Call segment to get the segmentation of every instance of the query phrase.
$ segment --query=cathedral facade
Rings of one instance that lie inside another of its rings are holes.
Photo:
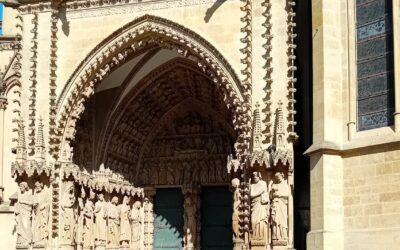
[[[0,48],[0,219],[0,249],[133,249],[138,250],[261,249],[277,250],[302,249],[398,249],[400,245],[400,41],[400,0],[189,0],[0,0],[4,4]]]

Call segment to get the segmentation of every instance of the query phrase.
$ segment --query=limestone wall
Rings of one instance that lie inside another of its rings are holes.
[[[361,249],[365,250],[374,249],[397,249],[400,243],[400,149],[399,145],[383,147],[378,146],[366,151],[349,155],[344,158],[344,211],[345,249]]]

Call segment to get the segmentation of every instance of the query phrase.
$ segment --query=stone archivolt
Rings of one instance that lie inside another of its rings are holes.
[[[84,111],[84,101],[93,95],[95,85],[99,82],[114,69],[124,62],[128,56],[139,48],[150,43],[155,44],[163,48],[172,49],[176,50],[189,59],[194,60],[197,64],[212,80],[224,93],[224,99],[228,107],[236,107],[234,123],[235,130],[243,131],[239,134],[237,147],[238,154],[242,151],[244,146],[240,145],[241,141],[250,136],[249,132],[251,128],[250,119],[246,113],[250,106],[242,103],[239,88],[232,69],[226,67],[227,63],[213,47],[203,40],[197,35],[178,25],[164,19],[148,16],[144,16],[123,27],[108,38],[95,49],[80,66],[78,71],[74,73],[67,86],[68,97],[67,99],[65,91],[60,100],[59,105],[61,109],[58,114],[58,128],[65,129],[55,132],[56,136],[52,137],[50,150],[56,158],[60,157],[59,153],[61,141],[71,141],[74,137],[74,133],[77,120]],[[64,151],[67,146],[62,145]]]

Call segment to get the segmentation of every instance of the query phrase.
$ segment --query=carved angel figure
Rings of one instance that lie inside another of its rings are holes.
[[[41,181],[36,181],[35,184],[34,205],[33,228],[33,241],[35,245],[45,244],[48,239],[49,235],[49,219],[50,203],[48,191],[44,190],[44,185]]]
[[[31,222],[33,201],[32,196],[29,192],[29,188],[27,182],[21,182],[19,185],[20,191],[18,194],[18,201],[15,207],[15,213],[17,240],[17,246],[27,246],[31,243],[32,239]]]

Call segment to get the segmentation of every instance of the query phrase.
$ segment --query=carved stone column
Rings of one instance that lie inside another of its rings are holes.
[[[3,175],[4,157],[3,153],[4,149],[4,112],[7,106],[7,98],[3,96],[0,96],[0,204],[4,201],[3,194],[4,189],[3,184]]]
[[[144,193],[145,191],[144,205],[143,203],[144,209],[144,248],[145,250],[149,250],[153,249],[153,235],[154,231],[153,220],[154,220],[153,215],[153,198],[156,192],[155,188],[151,187],[149,188],[145,188]]]

